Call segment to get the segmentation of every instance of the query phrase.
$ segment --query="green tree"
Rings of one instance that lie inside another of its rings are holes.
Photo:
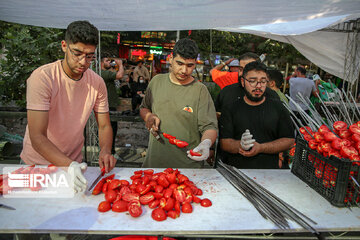
[[[0,100],[5,103],[10,101],[14,101],[20,106],[24,107],[26,101],[25,97],[26,87],[26,80],[34,70],[40,66],[54,61],[63,57],[60,42],[63,38],[63,30],[57,29],[37,27],[10,23],[0,21],[0,28],[2,29],[0,37],[0,42],[1,46],[0,53],[0,73],[1,77],[0,82]]]

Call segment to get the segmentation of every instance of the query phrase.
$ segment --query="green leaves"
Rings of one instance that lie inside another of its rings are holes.
[[[62,58],[63,54],[61,50],[60,42],[63,37],[63,31],[58,29],[43,28],[4,22],[0,21],[0,27],[3,31],[0,35],[0,55],[3,56],[0,60],[0,101],[6,103],[11,101],[15,101],[23,107],[26,105],[26,98],[25,94],[26,90],[26,80],[34,70],[44,64],[49,63]]]

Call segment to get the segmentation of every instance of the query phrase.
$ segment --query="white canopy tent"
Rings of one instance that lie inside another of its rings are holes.
[[[322,30],[343,22],[360,18],[360,0],[304,0],[300,1],[278,0],[267,1],[263,0],[194,0],[101,0],[64,0],[60,1],[46,0],[31,1],[27,0],[0,0],[0,20],[37,26],[61,28],[66,28],[69,23],[76,20],[88,20],[102,31],[156,31],[213,29],[236,32],[251,33],[280,41],[290,43],[300,52],[311,61],[324,70],[348,81],[353,84],[359,76],[360,62],[360,45],[359,25],[356,31],[324,31]],[[349,53],[352,57],[351,61],[347,60]],[[351,74],[346,73],[350,68]]]

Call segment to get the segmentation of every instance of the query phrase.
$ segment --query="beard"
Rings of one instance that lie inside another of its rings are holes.
[[[254,102],[259,102],[263,100],[264,98],[265,92],[264,92],[259,96],[252,96],[250,92],[244,87],[245,92],[245,96],[251,101]]]

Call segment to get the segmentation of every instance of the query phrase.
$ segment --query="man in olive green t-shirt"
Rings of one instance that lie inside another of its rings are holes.
[[[191,75],[196,65],[196,60],[198,53],[198,48],[195,42],[189,39],[180,39],[174,46],[172,58],[170,58],[171,70],[169,74],[157,74],[151,81],[146,91],[145,96],[140,107],[140,115],[146,123],[146,127],[150,130],[164,132],[174,136],[178,139],[189,143],[188,148],[200,153],[202,156],[192,156],[187,152],[175,145],[170,144],[164,137],[165,144],[158,142],[153,135],[150,134],[149,145],[145,161],[142,167],[161,168],[201,168],[202,162],[208,158],[210,149],[217,137],[217,121],[215,109],[213,101],[205,85],[195,80]]]
[[[116,58],[115,63],[118,67],[118,71],[112,70],[111,69],[112,66],[110,64],[111,60],[107,57],[102,57],[101,64],[101,77],[103,78],[106,85],[108,94],[109,110],[112,111],[116,111],[117,109],[116,110],[118,103],[118,95],[116,91],[115,82],[113,81],[118,80],[119,80],[123,77],[124,73],[124,69],[122,64],[122,60],[117,59]],[[111,152],[113,154],[115,154],[115,141],[118,127],[117,126],[117,121],[111,121],[111,125],[113,130],[113,140]],[[114,156],[118,158],[116,155]]]

